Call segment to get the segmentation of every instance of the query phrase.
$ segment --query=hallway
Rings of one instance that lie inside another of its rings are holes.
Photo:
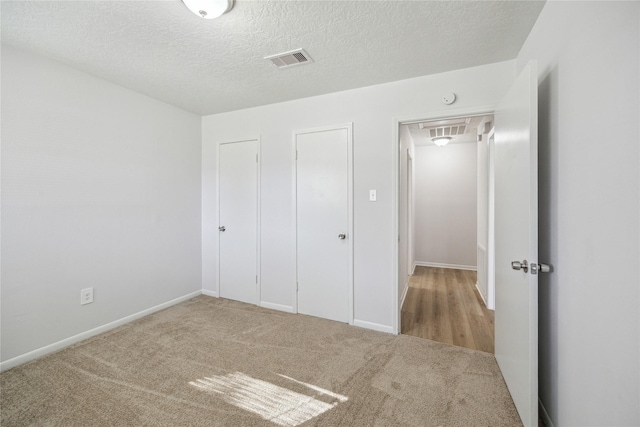
[[[478,350],[490,353],[494,353],[494,312],[487,309],[476,288],[476,271],[417,266],[413,275],[410,279],[408,292],[402,308],[401,333],[428,339],[444,343]]]

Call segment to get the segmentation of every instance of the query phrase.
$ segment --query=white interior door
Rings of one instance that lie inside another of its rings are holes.
[[[300,313],[343,322],[352,322],[352,266],[351,195],[351,125],[335,128],[329,128],[295,133],[295,144],[297,152],[296,171],[296,235],[297,279],[297,308]]]
[[[245,141],[221,144],[219,150],[219,293],[221,297],[254,304],[258,304],[258,279],[257,275],[258,237],[257,233],[258,221],[258,140]]]
[[[525,426],[538,426],[538,277],[531,268],[516,270],[512,268],[512,261],[537,265],[538,257],[537,186],[537,71],[535,62],[530,62],[518,77],[506,96],[500,103],[495,115],[495,326],[495,356],[521,418]]]

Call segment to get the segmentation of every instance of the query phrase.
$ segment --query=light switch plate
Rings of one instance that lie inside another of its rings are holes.
[[[375,189],[371,189],[369,192],[369,201],[375,202],[376,200],[377,202],[377,192]]]

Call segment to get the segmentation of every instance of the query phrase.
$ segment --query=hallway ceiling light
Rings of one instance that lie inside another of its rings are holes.
[[[450,137],[435,137],[437,138],[433,138],[432,140],[434,144],[440,147],[443,147],[449,143],[452,138]]]
[[[186,7],[195,14],[206,19],[213,19],[218,17],[231,10],[234,5],[234,0],[182,0]]]

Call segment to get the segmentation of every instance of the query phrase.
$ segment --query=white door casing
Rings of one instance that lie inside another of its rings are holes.
[[[495,152],[495,140],[494,136],[495,130],[495,126],[488,135],[489,145],[488,159],[489,165],[488,209],[488,235],[487,258],[487,287],[488,291],[487,300],[487,308],[495,311]]]
[[[408,283],[409,277],[413,274],[414,260],[414,199],[414,184],[413,161],[413,157],[411,152],[408,148],[407,153],[407,211],[407,277],[406,279]]]
[[[258,269],[259,259],[258,229],[259,225],[258,207],[259,203],[259,165],[258,160],[259,140],[255,139],[220,144],[218,148],[218,197],[219,219],[219,296],[225,298],[258,305],[259,297]]]
[[[297,292],[296,299],[296,312],[353,324],[353,249],[352,150],[352,124],[345,125],[298,131],[294,132],[295,165],[294,169],[296,273]]]
[[[538,426],[538,275],[512,268],[511,261],[538,263],[537,176],[537,76],[536,63],[532,61],[523,70],[497,108],[495,115],[495,332],[495,356],[521,418],[525,426]]]

